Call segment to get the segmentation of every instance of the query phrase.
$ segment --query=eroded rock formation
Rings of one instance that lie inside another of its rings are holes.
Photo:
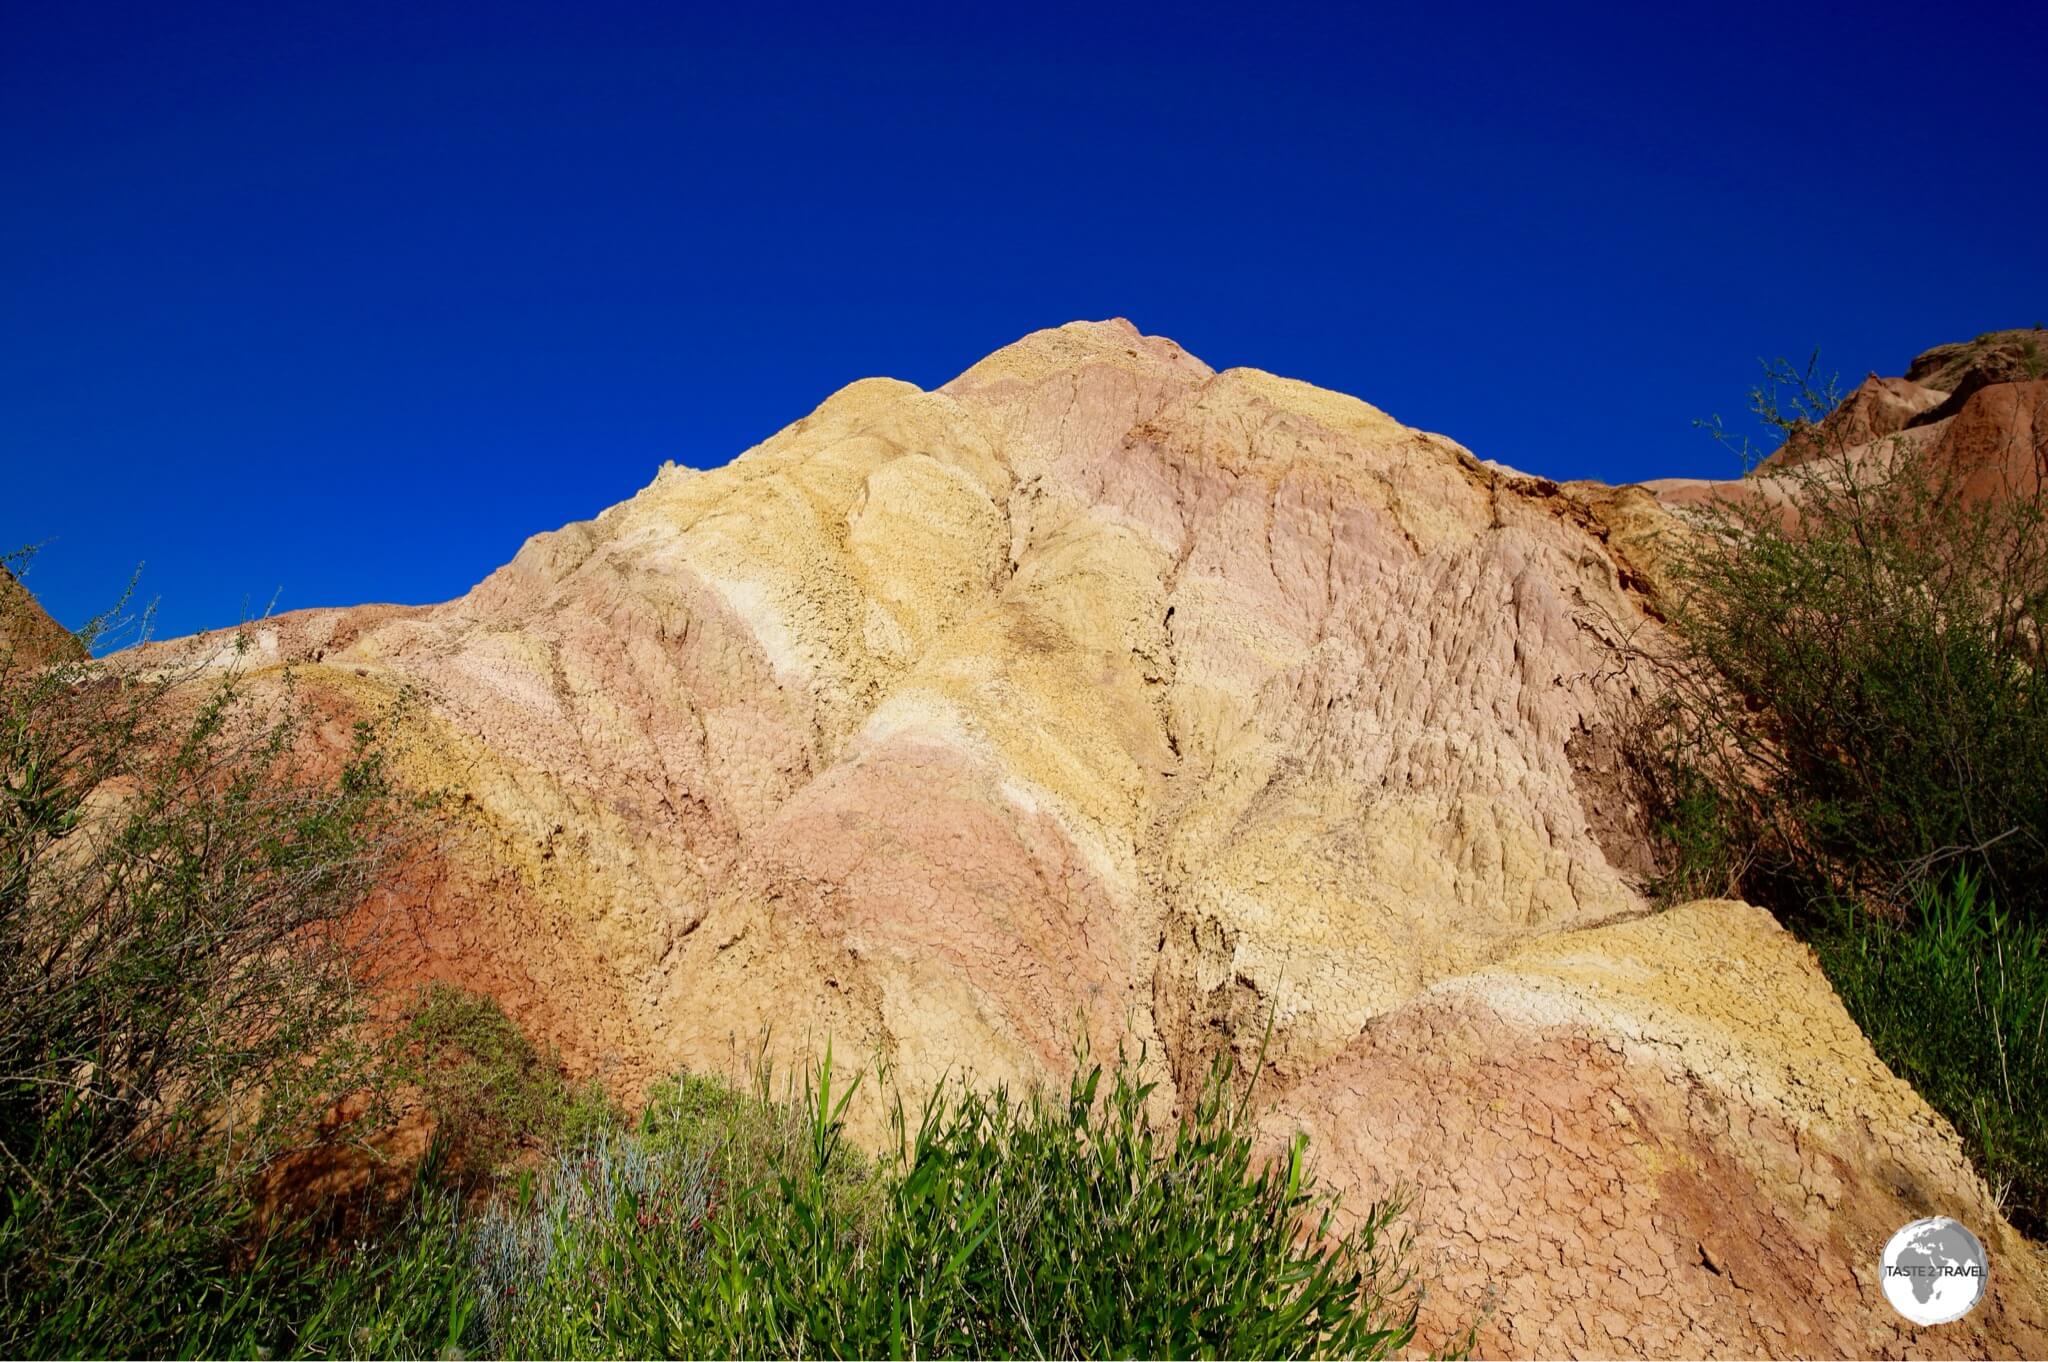
[[[1912,360],[1904,377],[1870,376],[1817,424],[1794,429],[1783,445],[1743,478],[1734,480],[1662,479],[1643,484],[1670,506],[1688,506],[1730,497],[1759,499],[1767,504],[1785,506],[1795,495],[1794,469],[1823,460],[1861,476],[1880,472],[1893,460],[1908,460],[1937,476],[1948,493],[1977,501],[2038,497],[2048,470],[2048,332],[2035,329],[1989,332],[1972,341],[1934,347]]]
[[[0,565],[0,665],[39,666],[52,661],[75,659],[83,656],[83,649],[75,637],[47,614],[33,595],[7,566]]]
[[[1965,1219],[1992,1247],[1994,1300],[1938,1338],[1943,1351],[2048,1351],[2039,1257],[2001,1219],[1947,1126],[1879,1065],[1804,950],[1752,907],[1712,901],[1653,916],[1638,891],[1643,831],[1615,769],[1616,726],[1632,695],[1602,641],[1656,623],[1657,539],[1672,523],[1646,491],[1560,486],[1485,463],[1360,401],[1253,370],[1214,371],[1172,343],[1111,321],[1034,333],[932,392],[880,378],[859,382],[719,470],[671,469],[598,519],[539,536],[467,596],[439,607],[301,612],[261,626],[255,658],[295,670],[337,717],[416,691],[411,776],[450,791],[461,833],[412,879],[395,958],[409,973],[487,988],[577,1061],[625,1086],[681,1065],[725,1070],[770,1025],[784,1054],[818,1042],[885,1058],[912,1089],[953,1073],[1018,1084],[1062,1077],[1077,1033],[1146,1045],[1168,1110],[1220,1047],[1249,1063],[1271,1017],[1270,1119],[1312,1131],[1324,1170],[1353,1200],[1410,1185],[1435,1338],[1499,1295],[1485,1351],[1551,1353],[1894,1353],[1915,1344],[1877,1292],[1876,1252],[1897,1225],[1935,1211]]]

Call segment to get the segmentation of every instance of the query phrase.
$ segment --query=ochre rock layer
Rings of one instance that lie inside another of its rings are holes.
[[[1076,1039],[1144,1046],[1168,1115],[1221,1049],[1249,1068],[1271,1026],[1262,1086],[1274,1131],[1310,1130],[1325,1174],[1353,1201],[1409,1187],[1434,1339],[1498,1298],[1481,1349],[1509,1353],[1894,1353],[1917,1346],[1876,1290],[1876,1252],[1897,1225],[1934,1211],[1962,1217],[1991,1245],[1993,1300],[1935,1346],[2008,1354],[2046,1351],[2039,1259],[2000,1217],[1949,1128],[1877,1062],[1805,951],[1752,907],[1712,901],[1653,916],[1636,888],[1646,848],[1615,759],[1631,689],[1604,642],[1656,624],[1658,540],[1673,524],[1648,492],[1554,484],[1493,465],[1358,400],[1247,368],[1221,372],[1119,320],[1036,332],[934,391],[864,379],[721,469],[674,469],[594,520],[538,536],[466,597],[437,607],[301,612],[259,626],[254,659],[294,670],[340,720],[413,692],[409,776],[450,793],[454,831],[408,878],[392,961],[408,973],[487,988],[583,1068],[629,1088],[675,1066],[730,1070],[764,1035],[785,1059],[820,1046],[883,1060],[912,1091],[951,1075],[1016,1085],[1064,1079]]]

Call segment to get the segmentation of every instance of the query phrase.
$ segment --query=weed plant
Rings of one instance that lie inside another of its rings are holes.
[[[2021,921],[1993,900],[1975,875],[1963,870],[1945,884],[1922,886],[1905,920],[1837,901],[1814,939],[1822,964],[1852,1015],[1890,1066],[1954,1122],[2015,1224],[2038,1239],[2048,1232],[2048,928]]]
[[[1161,1131],[1146,1113],[1151,1092],[1132,1063],[1084,1066],[1061,1099],[943,1086],[909,1122],[897,1109],[894,1147],[880,1160],[863,1157],[845,1143],[842,1120],[854,1086],[837,1086],[829,1054],[791,1101],[691,1077],[665,1087],[632,1131],[601,1135],[563,1153],[451,1232],[428,1192],[373,1274],[338,1272],[306,1351],[324,1351],[323,1336],[420,1356],[451,1345],[502,1356],[1384,1356],[1412,1344],[1420,1293],[1408,1269],[1396,1204],[1375,1205],[1340,1230],[1335,1202],[1317,1192],[1301,1140],[1273,1163],[1259,1158],[1245,1101],[1232,1099],[1221,1067],[1187,1121]]]

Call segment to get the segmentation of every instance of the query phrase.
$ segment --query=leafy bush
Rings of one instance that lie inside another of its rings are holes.
[[[895,1148],[877,1163],[845,1146],[840,1124],[852,1089],[835,1092],[829,1053],[812,1086],[785,1103],[693,1078],[665,1087],[632,1132],[604,1134],[568,1151],[463,1227],[458,1243],[413,1229],[394,1256],[432,1270],[394,1272],[385,1314],[365,1313],[358,1278],[336,1278],[348,1304],[323,1310],[384,1350],[423,1353],[448,1345],[447,1321],[466,1319],[465,1347],[516,1356],[1388,1355],[1412,1342],[1418,1294],[1404,1265],[1405,1240],[1390,1237],[1397,1207],[1372,1206],[1348,1232],[1336,1232],[1334,1203],[1316,1193],[1300,1142],[1271,1166],[1257,1158],[1243,1100],[1231,1101],[1221,1067],[1188,1122],[1162,1133],[1152,1124],[1134,1065],[1085,1066],[1062,1100],[943,1088],[922,1109],[913,1132],[898,1109]],[[477,1305],[467,1312],[446,1302],[468,1292]]]
[[[2038,1234],[2048,1227],[2048,666],[2048,492],[2040,483],[1966,492],[1967,469],[1935,463],[1902,439],[1851,448],[1848,423],[1826,421],[1837,395],[1781,361],[1752,396],[1756,415],[1788,437],[1807,461],[1767,469],[1783,496],[1774,500],[1758,484],[1695,515],[1695,536],[1681,547],[1670,651],[1634,655],[1655,667],[1661,685],[1635,753],[1668,854],[1668,895],[1739,891],[1774,908],[1815,943],[1822,966],[1880,1056],[1955,1124],[2016,1222]],[[2048,475],[2048,448],[2024,452]]]
[[[1965,470],[1926,459],[1900,440],[1852,449],[1845,429],[1819,418],[1836,405],[1834,391],[1781,364],[1752,398],[1762,420],[1804,441],[1809,460],[1771,471],[1785,498],[1737,494],[1696,514],[1698,533],[1679,546],[1680,593],[1670,616],[1676,649],[1642,657],[1660,670],[1662,697],[1649,769],[1673,840],[1703,848],[1754,895],[1787,904],[1839,889],[1903,906],[1928,875],[1970,866],[2019,918],[2048,921],[2048,602],[2048,489],[2020,486],[1991,497],[1965,494]],[[1710,804],[1721,831],[1705,836],[1694,817]],[[2031,452],[2048,469],[2048,450]]]
[[[828,1067],[808,1109],[814,1131],[809,1164],[782,1174],[771,1188],[742,1189],[740,1209],[715,1221],[700,1325],[718,1352],[790,1354],[987,1355],[1382,1355],[1412,1338],[1415,1303],[1398,1265],[1403,1245],[1385,1238],[1398,1208],[1375,1205],[1347,1235],[1333,1232],[1334,1206],[1314,1193],[1298,1143],[1277,1167],[1259,1161],[1242,1102],[1232,1102],[1221,1065],[1187,1122],[1161,1135],[1145,1114],[1151,1088],[1120,1062],[1104,1095],[1100,1066],[1081,1066],[1064,1101],[944,1088],[931,1097],[911,1134],[901,1117],[881,1215],[871,1227],[843,1214],[823,1181],[839,1149]]]
[[[516,1148],[548,1148],[564,1142],[574,1143],[613,1124],[617,1118],[602,1087],[594,1082],[574,1087],[563,1079],[560,1058],[534,1044],[491,997],[437,983],[422,989],[391,1042],[384,1080],[414,1086],[432,1118],[450,1176],[470,1180],[490,1177]]]
[[[1923,886],[1904,922],[1838,902],[1814,940],[1822,963],[1847,1007],[1887,1063],[1953,1121],[2016,1225],[2037,1237],[2048,1231],[2048,927],[2019,921],[1990,897],[1972,874],[1963,871],[1945,886]]]
[[[0,655],[0,1159],[6,1167],[6,1204],[0,1208],[0,1347],[12,1354],[236,1350],[245,1343],[270,1291],[292,1272],[255,1223],[249,1191],[255,1176],[308,1138],[320,1113],[366,1071],[358,972],[366,896],[402,843],[411,809],[386,779],[385,728],[363,723],[336,771],[315,776],[290,761],[301,713],[288,688],[261,698],[237,663],[183,671],[117,672],[88,656],[105,620],[58,660]]]
[[[657,1150],[631,1133],[600,1136],[558,1155],[538,1183],[523,1183],[515,1199],[491,1209],[476,1222],[469,1255],[482,1305],[483,1337],[492,1351],[527,1356],[597,1356],[637,1350],[634,1345],[660,1335],[676,1341],[688,1332],[664,1327],[663,1318],[676,1309],[676,1286],[698,1290],[710,1238],[706,1222],[717,1206],[717,1186],[705,1154]],[[687,1348],[694,1356],[708,1352],[698,1343]]]

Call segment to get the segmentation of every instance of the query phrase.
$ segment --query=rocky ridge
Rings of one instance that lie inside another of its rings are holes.
[[[9,568],[0,565],[0,663],[23,666],[38,666],[56,661],[83,657],[83,650],[75,637],[47,614],[29,590]]]
[[[1506,470],[1355,399],[1247,368],[1219,371],[1120,320],[1035,332],[935,390],[865,379],[718,470],[672,468],[597,519],[538,536],[468,595],[440,606],[298,612],[259,626],[257,664],[291,667],[336,719],[414,693],[410,777],[451,793],[461,832],[393,889],[406,920],[393,959],[407,974],[485,988],[578,1063],[626,1088],[674,1066],[731,1069],[766,1030],[784,1056],[822,1042],[885,1059],[912,1090],[954,1074],[1019,1085],[1063,1076],[1077,1035],[1146,1047],[1167,1113],[1221,1047],[1249,1066],[1271,1019],[1265,1092],[1273,1130],[1309,1129],[1324,1173],[1353,1200],[1408,1186],[1437,1339],[1497,1296],[1483,1351],[1619,1355],[1898,1354],[1919,1344],[1877,1291],[1877,1248],[1907,1219],[1951,1213],[1977,1229],[1993,1253],[1992,1300],[1938,1337],[1943,1350],[2026,1356],[2048,1350],[2041,1256],[2006,1225],[1948,1126],[1877,1062],[1805,950],[1754,907],[1715,900],[1653,915],[1638,889],[1645,839],[1615,767],[1618,728],[1634,693],[1605,646],[1619,631],[1657,629],[1658,540],[1675,526],[1653,491],[1558,484]],[[1873,424],[1938,405],[1886,389],[1866,401]],[[1997,384],[1974,391],[1942,429],[1955,434]],[[217,635],[158,647],[204,655]]]
[[[1735,495],[1782,506],[1791,493],[1796,469],[1820,459],[1836,460],[1865,475],[1893,459],[1909,459],[1949,479],[1955,494],[1978,500],[2037,496],[2048,470],[2048,332],[2036,328],[1986,333],[1971,341],[1938,346],[1915,357],[1902,377],[1869,376],[1816,425],[1795,430],[1782,446],[1743,478],[1734,480],[1660,479],[1643,484],[1670,506],[1688,506]]]

